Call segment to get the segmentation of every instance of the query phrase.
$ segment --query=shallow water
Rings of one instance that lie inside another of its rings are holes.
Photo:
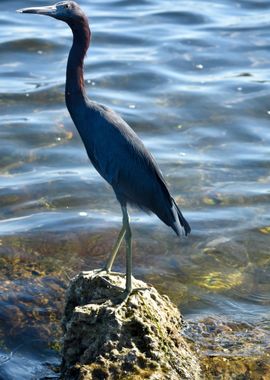
[[[154,216],[149,216],[136,209],[131,210],[134,239],[134,274],[167,293],[180,308],[188,324],[185,333],[196,345],[204,357],[260,359],[264,364],[269,361],[270,263],[270,223],[269,204],[270,162],[269,41],[270,25],[269,20],[270,2],[248,0],[236,1],[170,1],[152,0],[128,1],[80,0],[81,4],[89,16],[93,33],[92,44],[85,65],[85,79],[89,96],[121,113],[143,140],[158,161],[172,192],[192,227],[190,237],[179,242],[172,232]],[[64,103],[65,66],[71,39],[70,31],[64,24],[41,16],[16,14],[15,10],[26,6],[43,5],[46,1],[13,1],[1,0],[0,5],[0,177],[0,272],[0,379],[37,379],[55,377],[54,366],[59,363],[58,351],[63,293],[69,278],[79,270],[98,267],[103,263],[121,226],[121,213],[112,191],[90,165],[79,137],[70,119]],[[120,255],[115,268],[124,271],[124,258]]]

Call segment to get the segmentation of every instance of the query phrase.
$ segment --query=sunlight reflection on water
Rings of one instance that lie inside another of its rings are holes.
[[[138,133],[159,163],[171,190],[191,224],[192,236],[179,242],[170,230],[154,217],[132,209],[134,236],[134,272],[171,296],[194,326],[190,336],[196,335],[197,322],[209,317],[216,321],[221,314],[237,323],[241,321],[262,330],[262,335],[269,329],[270,281],[269,256],[270,236],[269,197],[270,140],[269,123],[269,3],[261,1],[184,1],[180,2],[144,1],[134,3],[127,1],[80,1],[90,18],[93,33],[92,46],[85,63],[87,92],[92,98],[119,111]],[[38,336],[45,341],[51,338],[53,349],[58,337],[60,304],[51,299],[48,275],[52,284],[60,277],[62,282],[57,289],[61,300],[68,277],[82,269],[100,266],[110,249],[122,222],[119,207],[111,190],[90,166],[81,142],[64,105],[64,89],[66,60],[72,37],[68,28],[54,20],[15,13],[15,9],[34,4],[16,0],[10,1],[2,0],[0,6],[0,74],[1,78],[0,103],[0,156],[0,196],[1,214],[0,219],[1,285],[7,297],[0,305],[0,319],[6,321],[15,299],[19,305],[11,324],[0,330],[0,348],[9,352],[24,339]],[[48,294],[34,316],[27,311],[24,299],[35,289],[41,289]],[[19,358],[0,368],[0,376],[9,380],[25,358]],[[33,375],[36,365],[53,359],[45,352],[43,357],[28,366]],[[50,317],[53,321],[46,336],[37,332]],[[254,350],[267,350],[265,340],[253,344]],[[123,270],[124,262],[121,255],[116,263],[117,269]],[[25,327],[28,321],[36,321],[29,328]],[[14,326],[22,326],[18,335]],[[218,351],[218,343],[211,348]],[[25,379],[30,376],[25,368]]]

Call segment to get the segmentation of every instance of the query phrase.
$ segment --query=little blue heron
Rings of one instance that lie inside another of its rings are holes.
[[[141,140],[126,122],[116,113],[105,106],[91,100],[87,97],[84,83],[83,68],[84,59],[90,43],[91,33],[87,17],[78,4],[72,1],[61,1],[51,6],[26,8],[18,10],[18,12],[46,15],[65,22],[69,25],[73,34],[73,43],[69,54],[67,66],[65,94],[66,106],[83,142],[90,161],[103,178],[111,185],[121,206],[123,218],[122,227],[116,242],[105,266],[104,270],[110,272],[114,261],[122,241],[125,237],[126,243],[126,285],[125,294],[130,294],[132,290],[132,259],[131,232],[127,204],[133,204],[146,211],[155,213],[164,223],[172,228],[179,237],[182,233],[186,235],[190,233],[191,229],[170,193],[161,172],[152,156],[147,150]]]

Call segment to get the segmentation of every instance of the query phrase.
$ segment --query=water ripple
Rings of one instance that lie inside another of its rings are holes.
[[[131,208],[134,232],[135,270],[145,277],[156,274],[151,281],[165,291],[170,291],[185,313],[199,319],[203,315],[222,313],[252,323],[255,315],[259,315],[258,324],[264,324],[262,316],[269,312],[269,247],[270,243],[269,190],[270,147],[269,62],[269,2],[248,0],[209,1],[185,0],[180,2],[143,0],[132,2],[125,0],[80,1],[89,16],[93,34],[90,50],[85,61],[85,85],[90,97],[115,109],[132,125],[156,158],[173,194],[191,223],[192,235],[179,246],[171,231],[152,215],[148,216]],[[59,261],[62,270],[100,264],[109,250],[121,222],[119,206],[111,190],[89,164],[84,148],[67,112],[64,102],[66,60],[72,40],[69,28],[53,19],[16,14],[15,9],[26,6],[22,0],[1,0],[0,5],[0,74],[1,78],[0,99],[0,177],[0,246],[4,259],[3,271],[15,264],[11,252],[17,257],[24,251],[23,269],[37,255],[41,273],[46,272],[46,260],[65,251]],[[12,352],[13,341],[8,334],[5,342]],[[24,286],[21,296],[27,298],[29,290]],[[8,281],[13,277],[5,272],[2,277]],[[42,320],[46,319],[45,307],[41,308]],[[13,373],[10,366],[5,374],[6,378]],[[119,269],[125,268],[120,258]],[[0,329],[1,342],[5,335]],[[67,255],[72,262],[66,263]]]

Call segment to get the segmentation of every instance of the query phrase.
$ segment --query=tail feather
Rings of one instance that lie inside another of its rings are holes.
[[[184,235],[182,234],[184,233],[186,237],[191,231],[191,228],[189,224],[182,214],[179,208],[173,198],[172,199],[172,203],[173,203],[172,207],[172,211],[174,215],[175,222],[172,227],[178,236]]]

